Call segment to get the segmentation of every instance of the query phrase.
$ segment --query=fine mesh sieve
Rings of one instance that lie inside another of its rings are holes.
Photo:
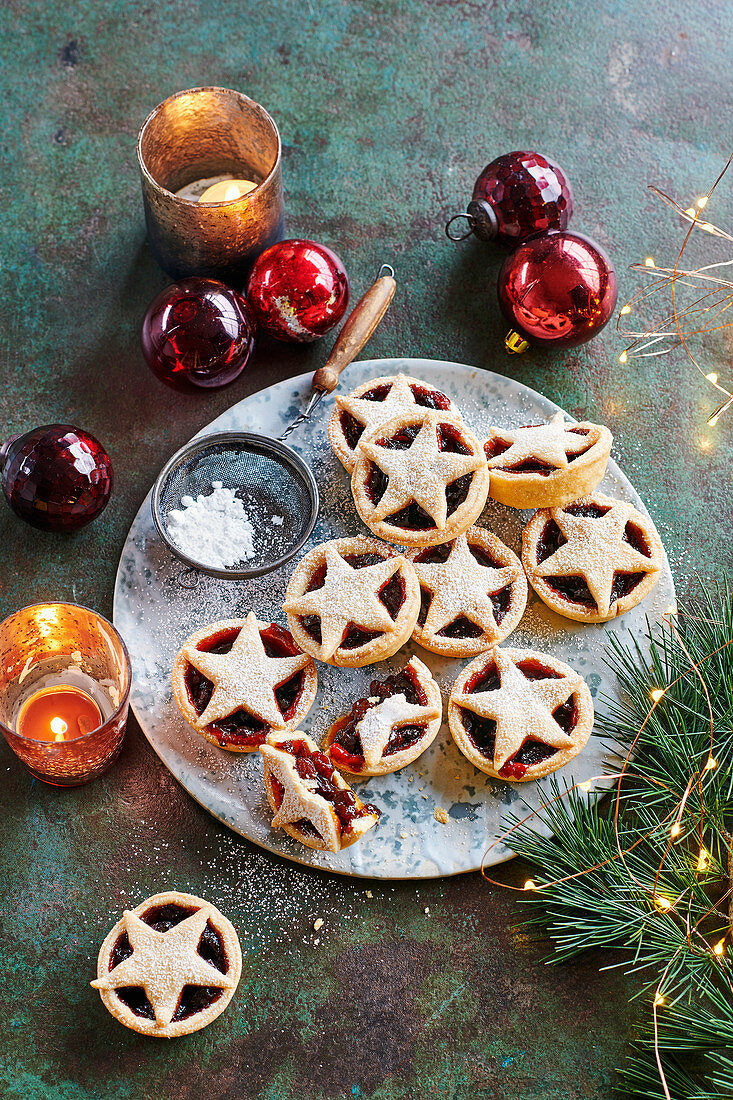
[[[172,552],[193,569],[221,578],[242,579],[261,575],[277,568],[291,558],[303,545],[312,531],[318,514],[319,498],[316,482],[309,468],[295,452],[279,441],[255,434],[238,432],[222,432],[193,441],[174,455],[162,470],[153,488],[152,511],[155,525]],[[189,557],[178,548],[169,536],[166,521],[171,510],[180,508],[182,497],[210,494],[213,482],[221,482],[225,488],[234,489],[255,529],[255,558],[226,569],[215,568]]]
[[[314,374],[312,394],[305,410],[297,416],[278,440],[252,433],[222,432],[194,440],[175,454],[164,467],[154,485],[151,504],[155,526],[172,553],[190,567],[188,583],[184,573],[178,580],[185,587],[196,587],[195,571],[226,579],[244,579],[259,576],[283,565],[303,546],[315,526],[319,505],[318,487],[308,466],[283,440],[308,419],[324,395],[336,388],[341,373],[366,343],[385,314],[395,290],[394,271],[384,264],[376,281],[350,314],[326,363]],[[235,490],[255,530],[253,558],[223,570],[187,556],[170,538],[166,520],[172,510],[181,508],[182,497],[209,496],[214,482],[221,482],[224,488]]]

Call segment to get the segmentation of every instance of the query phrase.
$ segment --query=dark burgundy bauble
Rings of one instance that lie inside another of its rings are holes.
[[[236,379],[245,368],[253,351],[255,327],[250,309],[244,296],[225,284],[212,279],[194,277],[183,280],[164,289],[149,307],[142,324],[141,343],[146,362],[159,379],[177,391],[191,393],[222,387]]]
[[[499,274],[498,289],[500,307],[513,329],[529,344],[542,347],[565,348],[582,344],[596,336],[611,317],[617,300],[617,278],[613,267],[602,247],[586,236],[573,232],[551,232],[526,239],[506,258]],[[510,350],[524,350],[523,346],[511,347],[511,332],[506,342]]]
[[[88,433],[73,426],[56,424],[36,428],[22,435],[11,437],[0,449],[2,487],[9,504],[16,514],[33,526],[44,530],[71,532],[87,524],[101,513],[109,501],[113,485],[113,472],[110,458],[98,440]]]
[[[517,151],[500,156],[487,165],[477,178],[466,216],[472,232],[481,239],[487,241],[495,239],[506,246],[513,247],[522,239],[538,232],[566,229],[573,211],[573,194],[569,180],[560,166],[541,154],[530,151]]]
[[[255,262],[248,281],[247,297],[259,324],[276,339],[293,342],[309,342],[323,335],[340,321],[346,310],[349,298],[349,281],[343,262],[330,248],[309,240],[295,239],[278,242],[264,251]]]

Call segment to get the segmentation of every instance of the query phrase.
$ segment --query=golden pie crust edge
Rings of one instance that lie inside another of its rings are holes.
[[[504,567],[512,564],[518,568],[518,576],[511,585],[509,610],[499,626],[495,637],[489,637],[485,630],[481,637],[462,640],[425,632],[420,623],[416,624],[411,639],[428,651],[442,656],[457,658],[474,657],[506,639],[518,626],[525,612],[528,593],[527,579],[520,558],[494,534],[485,528],[473,525],[465,533],[469,544],[478,545]],[[421,550],[408,551],[407,557],[414,562]]]
[[[549,608],[565,618],[588,624],[608,622],[632,609],[645,599],[656,585],[661,575],[665,552],[661,539],[652,520],[634,508],[629,518],[641,529],[651,553],[649,563],[655,567],[647,573],[631,592],[611,604],[607,615],[568,600],[554,592],[543,577],[537,573],[537,546],[547,521],[553,518],[553,508],[536,511],[524,529],[522,540],[522,563],[531,586],[540,598]],[[597,493],[583,499],[591,503],[615,503],[615,499]]]
[[[334,452],[341,463],[348,473],[352,472],[358,457],[358,445],[353,451],[347,442],[340,422],[341,408],[337,396],[335,406],[329,418],[328,429],[329,441]],[[401,376],[408,385],[416,385],[426,390],[440,393],[450,401],[450,405],[446,412],[454,416],[460,417],[460,411],[453,402],[443,390],[423,380],[411,376],[399,375],[381,376],[370,380],[362,384],[345,396],[349,398],[361,398],[364,393],[381,385],[394,384]]]
[[[394,630],[353,649],[338,648],[328,661],[322,655],[322,646],[302,627],[299,615],[286,612],[288,627],[297,646],[317,660],[339,667],[363,667],[394,655],[411,636],[420,610],[420,587],[412,563],[394,547],[367,536],[359,536],[336,538],[315,547],[299,562],[288,583],[285,602],[303,595],[315,571],[325,561],[325,547],[333,544],[342,556],[375,553],[386,559],[392,557],[401,559],[400,571],[405,584],[405,599],[394,622]]]
[[[513,472],[491,465],[492,461],[500,462],[502,455],[487,459],[490,479],[489,496],[500,503],[518,509],[540,508],[559,506],[588,495],[598,486],[605,474],[613,440],[612,434],[607,427],[589,422],[582,422],[577,424],[568,423],[567,427],[588,429],[588,438],[592,440],[587,450],[577,455],[566,467],[562,467],[546,475],[535,472]],[[492,427],[485,448],[493,437],[502,438],[501,429]]]
[[[172,671],[172,689],[177,708],[188,724],[201,736],[218,748],[226,751],[250,753],[258,751],[259,746],[224,745],[199,722],[199,715],[189,699],[185,678],[188,661],[184,652],[187,646],[194,646],[221,631],[243,628],[245,621],[245,617],[220,620],[202,627],[187,638],[179,650],[174,661]],[[283,732],[295,729],[303,720],[310,710],[315,700],[318,686],[316,666],[312,658],[305,667],[301,694],[292,719],[284,727]],[[258,620],[258,628],[262,630],[277,624]],[[300,645],[293,636],[294,645]]]
[[[567,675],[578,676],[578,685],[573,693],[577,697],[578,719],[574,732],[579,735],[579,744],[565,749],[558,749],[554,755],[530,767],[521,779],[513,777],[509,778],[502,776],[495,770],[491,761],[477,750],[466,730],[461,717],[461,707],[455,701],[454,696],[461,691],[475,673],[483,670],[490,661],[494,660],[493,653],[496,646],[476,658],[463,669],[452,686],[448,704],[448,722],[451,735],[462,754],[480,771],[503,782],[514,783],[523,783],[537,780],[556,771],[580,754],[587,743],[594,725],[594,710],[591,693],[584,679],[569,666],[553,656],[534,650],[520,650],[503,646],[503,650],[515,661],[530,659],[538,660],[551,670]]]
[[[362,455],[358,459],[352,472],[351,489],[356,510],[365,525],[378,537],[400,546],[412,548],[425,548],[451,541],[467,530],[482,513],[489,493],[489,476],[484,449],[478,439],[459,417],[426,409],[422,414],[419,410],[416,414],[404,414],[393,418],[363,436],[361,441],[372,442],[382,437],[389,437],[403,429],[429,418],[436,422],[449,424],[459,431],[465,443],[470,446],[472,455],[477,460],[476,467],[471,473],[471,485],[466,498],[448,518],[443,528],[434,527],[424,530],[403,528],[373,518],[374,505],[369,496],[367,486],[371,461]]]
[[[204,1010],[185,1019],[160,1027],[154,1021],[138,1016],[116,996],[114,990],[99,990],[100,997],[106,1008],[115,1019],[129,1029],[150,1037],[173,1038],[193,1033],[205,1027],[212,1022],[225,1010],[235,993],[241,976],[242,964],[241,948],[237,934],[232,924],[215,906],[197,896],[176,891],[166,891],[151,896],[130,911],[139,917],[152,906],[173,904],[198,910],[207,909],[209,919],[222,940],[229,965],[228,973],[235,978],[231,988],[223,988],[220,997]],[[101,945],[97,962],[97,978],[102,979],[109,971],[109,961],[116,942],[125,929],[121,918],[112,928]]]
[[[340,822],[335,810],[331,809],[337,828],[340,840],[339,851],[351,846],[379,822],[379,817],[371,812],[356,819],[347,837],[344,839],[340,826]],[[291,822],[278,827],[305,846],[315,850],[331,851],[321,838],[304,833]],[[279,733],[269,735],[266,744],[278,749],[281,742],[287,740],[304,740],[311,751],[322,751],[312,738],[301,731],[295,731],[289,734]],[[277,813],[279,807],[276,801],[272,781],[272,777],[267,762],[263,760],[264,766],[263,770],[266,795],[273,814]],[[363,808],[364,804],[340,773],[338,769],[334,768],[333,780],[339,788],[352,790],[359,808]]]
[[[391,754],[388,762],[383,760],[377,768],[370,770],[355,771],[343,764],[332,761],[338,770],[348,775],[366,778],[391,774],[414,762],[428,749],[435,739],[441,727],[443,719],[443,707],[440,689],[429,668],[414,655],[405,667],[414,669],[418,681],[425,692],[427,699],[427,705],[436,706],[440,711],[440,715],[427,723],[424,735],[412,745],[398,753]],[[333,724],[324,741],[323,750],[331,759],[329,750],[335,735]]]

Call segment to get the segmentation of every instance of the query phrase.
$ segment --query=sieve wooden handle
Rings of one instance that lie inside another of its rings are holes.
[[[341,373],[353,360],[369,340],[381,322],[393,298],[396,288],[396,283],[393,270],[389,265],[383,265],[377,280],[359,301],[347,320],[326,363],[315,372],[312,383],[314,390],[326,393],[332,392],[338,385]],[[392,274],[381,274],[386,269]]]

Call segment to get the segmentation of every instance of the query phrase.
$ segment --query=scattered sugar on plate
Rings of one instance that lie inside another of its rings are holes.
[[[222,482],[214,481],[211,485],[212,492],[207,495],[201,494],[195,499],[187,494],[181,497],[181,509],[173,509],[166,515],[166,530],[174,545],[190,558],[212,568],[225,569],[251,559],[255,556],[253,537],[255,533],[241,499],[237,498],[235,489],[224,488]]]

